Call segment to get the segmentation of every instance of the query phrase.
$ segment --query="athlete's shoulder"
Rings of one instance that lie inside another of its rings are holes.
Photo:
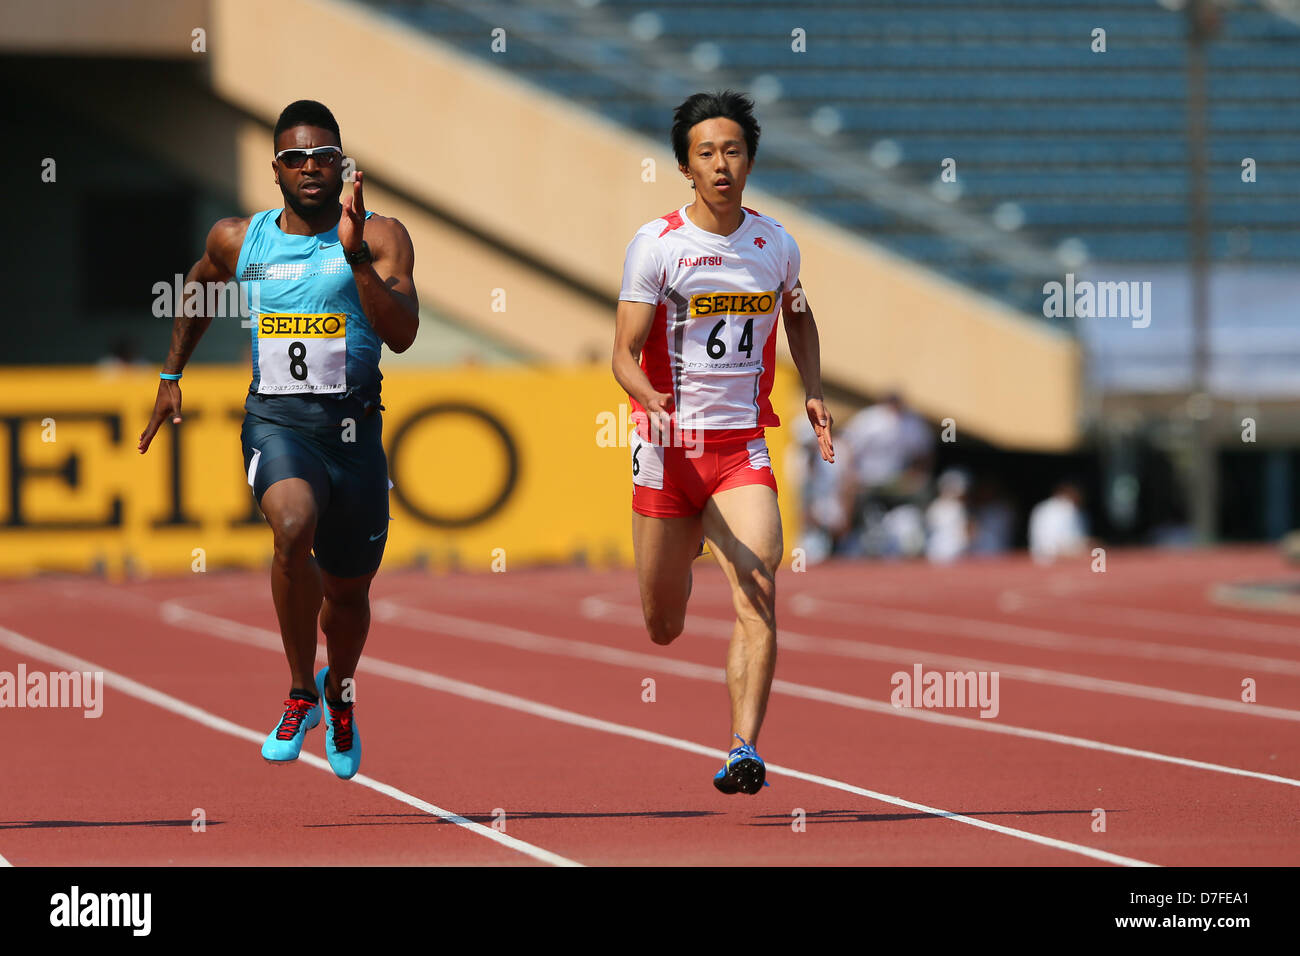
[[[382,257],[393,255],[404,257],[413,255],[413,245],[409,232],[401,221],[396,218],[383,216],[375,213],[368,213],[365,223],[365,234],[375,256]]]
[[[373,228],[380,230],[388,234],[400,234],[409,235],[405,227],[398,218],[384,216],[368,210],[365,222],[365,227],[368,231]]]
[[[211,228],[206,240],[205,251],[210,260],[225,267],[228,271],[233,272],[243,243],[253,216],[228,217],[217,220]]]
[[[646,237],[659,240],[669,236],[685,223],[680,209],[676,209],[646,223],[638,229],[635,238]]]
[[[776,228],[789,235],[782,223],[773,217],[763,213],[750,207],[741,207],[747,214],[753,217],[761,224],[767,224]]]
[[[794,238],[781,222],[770,216],[748,207],[742,207],[748,215],[752,216],[759,224],[771,227],[784,247],[786,254],[792,259],[797,260],[799,253],[799,248]]]
[[[254,216],[244,216],[242,217],[225,217],[216,221],[209,232],[209,237],[225,240],[235,238],[242,240]]]

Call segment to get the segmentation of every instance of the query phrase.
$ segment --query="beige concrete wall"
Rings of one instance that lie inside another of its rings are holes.
[[[197,28],[208,29],[208,0],[33,0],[5,0],[0,6],[0,52],[44,53],[179,58],[203,56],[193,51],[193,31]]]
[[[575,295],[571,288],[445,222],[367,176],[363,195],[368,209],[401,220],[410,233],[416,254],[414,276],[420,299],[461,324],[488,335],[525,354],[555,362],[565,362],[593,353],[606,357],[611,351],[612,329],[606,312],[586,297]],[[247,121],[238,132],[239,203],[248,210],[283,206],[283,199],[271,175],[271,128]],[[418,359],[419,348],[403,354]],[[494,303],[504,303],[503,311],[494,310]]]
[[[129,91],[128,101],[152,107],[118,117],[152,147],[210,180],[215,171],[196,168],[221,155],[218,173],[251,210],[280,202],[269,175],[268,126],[287,101],[307,95],[327,102],[341,121],[345,146],[371,178],[370,206],[405,221],[417,244],[417,283],[425,301],[453,319],[537,358],[566,361],[608,352],[624,247],[638,225],[690,199],[665,142],[648,141],[580,111],[469,55],[339,0],[118,0],[51,0],[40,4],[0,4],[0,48],[12,51],[183,58],[205,56],[214,92],[236,108],[214,124],[212,111],[144,88]],[[1080,358],[1073,341],[785,204],[751,190],[746,203],[784,222],[802,246],[804,283],[822,331],[825,379],[863,394],[898,387],[932,419],[953,418],[962,433],[1014,448],[1067,449],[1078,439]],[[340,68],[304,73],[299,49]],[[191,29],[206,28],[207,54],[191,52]],[[578,285],[606,293],[607,306],[575,291]],[[495,289],[505,289],[506,312],[491,309]],[[643,181],[647,159],[655,165],[654,182]]]
[[[375,212],[400,219],[410,231],[416,251],[415,278],[422,304],[456,323],[537,360],[560,362],[609,353],[611,330],[608,311],[561,280],[452,225],[389,188],[367,171],[366,203]],[[234,194],[246,213],[282,205],[282,197],[273,180],[271,127],[221,103],[201,87],[179,84],[169,87],[166,96],[157,96],[158,71],[124,64],[95,84],[49,82],[46,94],[75,114],[92,117],[144,151],[164,159],[214,189]],[[398,364],[436,361],[444,352],[431,329],[406,353],[386,357],[386,362]],[[494,289],[505,289],[505,311],[493,310]],[[121,103],[149,103],[149,109],[121,110]]]
[[[249,0],[213,0],[212,82],[219,95],[268,122],[293,98],[308,96],[327,102],[341,123],[345,148],[378,178],[393,183],[419,203],[473,225],[507,248],[518,249],[576,283],[609,292],[611,317],[626,245],[637,226],[689,200],[666,142],[670,110],[665,104],[665,142],[654,143],[577,110],[471,55],[339,0],[279,0],[272,6]],[[952,417],[962,433],[1014,448],[1053,450],[1071,447],[1078,439],[1080,357],[1072,340],[781,202],[750,190],[746,203],[781,220],[801,244],[804,283],[822,332],[824,375],[831,382],[866,393],[898,387],[932,419]],[[469,301],[478,301],[483,289],[518,282],[502,261],[476,262],[473,254],[460,256],[446,274],[465,277]],[[502,332],[542,348],[547,324],[555,319],[538,296],[519,322],[497,323]],[[314,61],[339,64],[339,69],[306,73],[290,49],[312,49]],[[439,248],[441,237],[432,228],[416,247]],[[647,158],[655,161],[655,182],[642,181]],[[585,333],[571,347],[587,349]]]

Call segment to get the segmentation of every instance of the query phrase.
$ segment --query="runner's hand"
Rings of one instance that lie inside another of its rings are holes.
[[[671,434],[672,413],[674,408],[673,397],[671,393],[653,393],[649,400],[644,404],[649,420],[647,424],[650,430],[651,440],[654,441],[656,435],[662,440]]]
[[[140,436],[138,450],[142,454],[147,451],[154,436],[165,419],[170,415],[174,424],[180,424],[182,420],[181,413],[181,391],[178,382],[161,378],[154,410],[148,424]]]
[[[831,433],[832,417],[826,408],[823,400],[819,398],[808,398],[806,404],[806,408],[808,416],[818,440],[818,447],[825,462],[834,463],[834,453]]]
[[[366,213],[363,200],[362,184],[363,174],[358,169],[354,174],[354,186],[352,194],[344,197],[338,227],[338,235],[341,246],[346,253],[356,253],[361,249]]]

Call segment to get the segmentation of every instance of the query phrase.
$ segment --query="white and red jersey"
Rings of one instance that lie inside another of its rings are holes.
[[[674,424],[707,445],[758,437],[764,428],[781,424],[769,401],[775,370],[776,325],[784,293],[791,291],[799,279],[800,255],[796,243],[779,223],[746,207],[740,227],[726,237],[695,227],[682,208],[640,227],[627,249],[620,300],[656,304],[655,319],[641,354],[641,366],[656,391],[674,395]],[[644,436],[645,409],[632,398],[633,418]]]

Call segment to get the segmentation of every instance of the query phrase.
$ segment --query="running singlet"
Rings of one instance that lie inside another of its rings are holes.
[[[779,223],[748,208],[738,230],[725,237],[693,225],[682,208],[641,227],[627,249],[620,300],[656,304],[655,319],[641,354],[641,365],[655,390],[674,395],[674,423],[704,445],[760,437],[764,428],[781,424],[769,400],[775,369],[776,324],[784,292],[793,289],[799,278],[800,255],[797,245]],[[645,408],[632,398],[632,419],[647,440]]]
[[[249,222],[236,269],[236,278],[246,286],[252,309],[252,379],[245,409],[268,420],[309,426],[337,423],[341,413],[363,412],[378,404],[381,378],[378,366],[382,342],[364,315],[351,268],[344,259],[336,228],[314,236],[286,235],[276,223],[282,210],[274,209],[256,213]]]

